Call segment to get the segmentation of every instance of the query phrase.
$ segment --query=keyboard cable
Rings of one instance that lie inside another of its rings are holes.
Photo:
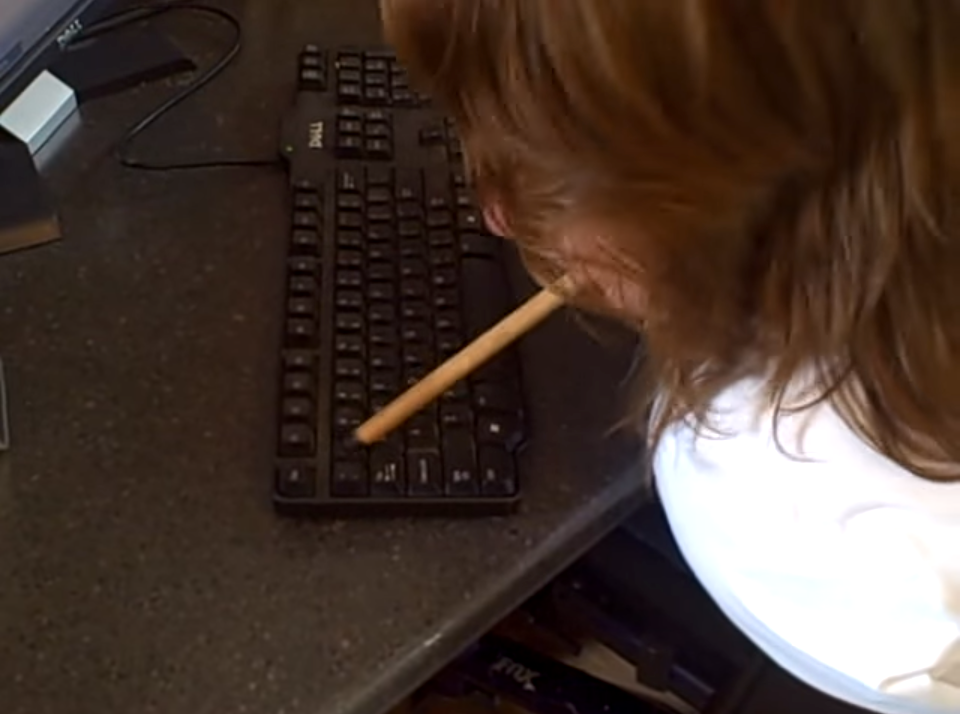
[[[114,31],[126,26],[177,11],[190,12],[217,18],[232,29],[232,38],[229,48],[206,69],[198,73],[195,79],[167,99],[128,129],[114,148],[114,155],[121,165],[129,169],[157,172],[164,172],[232,168],[245,168],[282,167],[280,158],[250,158],[203,160],[174,163],[156,163],[132,157],[131,150],[135,140],[178,106],[197,93],[226,70],[234,61],[242,50],[243,32],[241,24],[235,16],[226,10],[206,4],[179,0],[171,0],[167,2],[132,6],[111,14],[88,26],[73,39],[71,44]]]

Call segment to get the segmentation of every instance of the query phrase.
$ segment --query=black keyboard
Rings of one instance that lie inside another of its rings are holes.
[[[300,54],[296,103],[284,123],[281,151],[289,166],[291,206],[279,382],[277,453],[273,483],[274,503],[281,511],[307,515],[351,516],[424,514],[445,516],[500,515],[513,511],[521,498],[516,455],[526,438],[519,356],[510,349],[408,421],[384,441],[370,447],[350,446],[350,436],[359,424],[515,307],[501,240],[487,233],[461,168],[461,151],[453,127],[409,86],[406,75],[390,52],[308,47]]]

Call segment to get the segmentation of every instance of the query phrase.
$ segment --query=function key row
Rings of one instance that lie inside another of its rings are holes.
[[[335,67],[337,99],[342,104],[376,107],[415,107],[424,104],[424,98],[410,87],[407,73],[392,54],[377,52],[340,52],[337,56]]]

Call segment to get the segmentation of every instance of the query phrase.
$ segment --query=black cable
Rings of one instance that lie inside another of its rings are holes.
[[[281,165],[280,159],[227,159],[164,164],[146,162],[129,157],[131,146],[135,140],[169,112],[200,90],[218,76],[236,59],[242,48],[243,31],[240,22],[231,13],[216,7],[200,3],[173,0],[168,3],[130,7],[112,14],[86,28],[73,41],[81,41],[116,30],[128,25],[155,17],[173,11],[190,11],[218,18],[230,26],[233,31],[233,37],[229,49],[206,70],[198,74],[195,80],[184,87],[127,130],[113,151],[120,164],[126,168],[156,172],[226,168],[273,167]]]

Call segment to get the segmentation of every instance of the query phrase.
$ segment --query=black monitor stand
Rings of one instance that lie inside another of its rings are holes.
[[[75,91],[79,103],[130,89],[141,84],[196,69],[196,65],[157,30],[150,26],[139,26],[113,30],[70,45],[52,67],[52,72]]]

